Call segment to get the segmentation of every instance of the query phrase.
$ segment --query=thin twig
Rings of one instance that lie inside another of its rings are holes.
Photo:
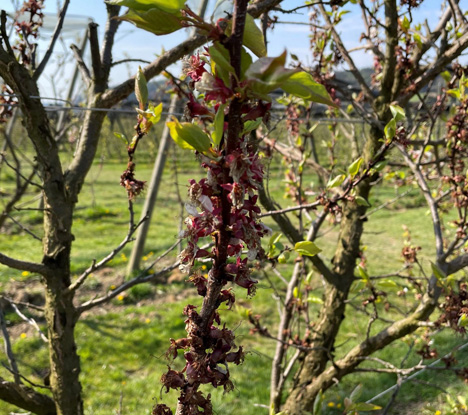
[[[18,316],[28,323],[29,324],[36,330],[43,341],[47,343],[49,342],[48,338],[45,336],[36,322],[33,318],[29,318],[22,313],[16,305],[15,303],[11,302],[10,304]]]

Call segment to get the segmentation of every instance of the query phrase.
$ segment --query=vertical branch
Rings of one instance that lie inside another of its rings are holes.
[[[385,54],[384,58],[385,64],[383,67],[381,86],[381,101],[385,104],[390,103],[393,99],[394,90],[393,89],[395,85],[398,85],[397,79],[400,75],[396,70],[397,61],[396,54],[396,48],[398,44],[398,12],[396,0],[384,0],[385,18]]]
[[[60,35],[70,0],[65,0],[63,5],[60,11],[58,20],[48,47],[46,53],[44,57],[35,71],[33,75],[33,79],[37,81],[41,75],[45,68],[51,56],[56,42]]]

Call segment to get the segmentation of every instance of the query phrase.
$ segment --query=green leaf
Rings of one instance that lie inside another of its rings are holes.
[[[249,14],[246,15],[244,33],[243,38],[243,42],[244,46],[251,50],[257,57],[265,57],[267,53],[263,34],[261,30],[256,25],[253,17]]]
[[[359,274],[362,279],[363,280],[367,282],[369,280],[369,276],[366,270],[360,265],[357,266],[358,272]]]
[[[336,176],[334,179],[330,179],[328,183],[327,182],[327,187],[328,189],[340,186],[344,181],[346,177],[344,174]]]
[[[353,402],[359,399],[362,393],[362,384],[358,384],[351,393],[349,397]]]
[[[245,73],[245,76],[248,81],[250,88],[254,93],[261,94],[266,94],[283,85],[285,81],[298,71],[295,69],[288,69],[284,67],[286,60],[286,52],[277,57],[263,57],[252,63]]]
[[[243,135],[247,134],[252,131],[257,129],[261,124],[262,123],[262,119],[261,117],[254,120],[249,120],[244,123],[244,126],[242,134]]]
[[[248,69],[252,64],[253,60],[251,54],[247,52],[247,51],[243,46],[241,54],[241,80],[245,80],[245,74]]]
[[[254,19],[249,13],[246,16],[243,39],[243,45],[254,53],[258,58],[266,57],[267,53],[263,33],[258,27],[255,23]],[[232,20],[230,20],[227,25],[225,32],[228,35],[230,35],[232,30]]]
[[[355,201],[357,205],[362,206],[370,207],[371,205],[364,197],[357,195],[359,196],[355,196]]]
[[[397,122],[404,120],[407,117],[403,108],[397,105],[390,105],[390,109],[395,120]]]
[[[442,72],[440,75],[447,83],[450,82],[450,81],[452,77],[449,71],[445,70],[447,71]]]
[[[298,287],[296,287],[298,286],[294,287],[293,292],[293,296],[294,298],[298,298],[300,297],[300,293]]]
[[[210,138],[208,136],[201,128],[196,125],[187,122],[181,123],[174,117],[172,122],[167,122],[167,125],[170,131],[171,136],[178,146],[184,149],[189,149],[196,150],[201,153],[206,152],[211,146]]]
[[[307,298],[307,302],[317,304],[323,304],[323,302],[322,298],[315,296],[310,296]]]
[[[215,44],[209,48],[209,53],[211,58],[218,66],[224,70],[229,73],[236,73],[230,62],[229,54],[228,50],[221,45],[216,41]]]
[[[414,33],[413,36],[413,38],[417,45],[419,49],[422,49],[422,45],[421,36],[419,33]]]
[[[149,115],[147,118],[153,125],[158,123],[160,121],[162,113],[163,108],[163,104],[161,102],[158,106],[154,107],[154,106],[150,104],[148,108],[147,112]]]
[[[118,17],[118,19],[130,22],[142,29],[158,35],[163,35],[171,33],[182,28],[180,17],[176,16],[175,14],[169,13],[157,8],[152,8],[146,11],[142,10],[142,11],[131,9],[129,9],[127,13]]]
[[[402,29],[406,30],[407,32],[410,27],[410,22],[408,18],[406,17],[408,16],[404,16],[403,20],[401,22]]]
[[[117,132],[113,132],[114,136],[120,139],[128,146],[129,144],[129,142],[126,136],[123,134]]]
[[[138,71],[135,78],[135,93],[137,100],[138,101],[140,105],[140,109],[144,109],[146,107],[148,100],[148,92],[146,79],[143,72],[141,67],[139,67]]]
[[[392,280],[388,279],[384,279],[377,282],[377,286],[381,288],[389,289],[398,288],[398,284]]]
[[[363,159],[364,158],[360,157],[354,161],[348,168],[348,172],[351,177],[354,177],[359,171],[361,165],[363,161]]]
[[[313,408],[313,415],[321,415],[322,411],[322,405],[324,397],[323,394],[322,390],[320,390],[316,397],[314,401]]]
[[[385,138],[389,140],[393,139],[396,133],[396,122],[395,118],[392,118],[385,127],[384,130]]]
[[[377,172],[379,172],[388,164],[388,160],[385,160],[378,162],[374,165],[373,169]]]
[[[282,233],[278,232],[276,232],[270,237],[269,244],[269,245],[273,245],[278,242],[281,238],[282,237]]]
[[[184,8],[186,0],[109,0],[105,2],[108,4],[123,6],[139,11],[147,11],[151,9],[157,8],[171,14],[180,14],[180,10]]]
[[[431,262],[431,266],[432,272],[434,275],[438,280],[442,280],[447,278],[447,276],[444,271],[440,269],[437,265]]]
[[[363,412],[369,411],[373,411],[382,409],[381,407],[373,404],[363,402],[361,403],[355,403],[351,405],[346,408],[348,411],[365,411]]]
[[[468,315],[466,314],[462,314],[459,319],[457,325],[460,327],[464,327],[468,326]]]
[[[337,106],[332,100],[324,86],[314,81],[313,77],[308,72],[301,71],[291,75],[288,80],[281,85],[281,88],[286,92],[295,96],[309,101],[316,102],[336,107]]]
[[[151,127],[151,125],[157,124],[160,120],[162,112],[162,103],[161,103],[156,107],[152,106],[151,103],[146,111],[144,111],[138,108],[136,108],[137,113],[141,115],[147,119],[151,124],[149,127]]]
[[[460,100],[461,98],[461,94],[459,89],[451,89],[447,91],[447,94],[455,98]]]
[[[226,106],[226,104],[221,104],[223,105],[220,105],[216,114],[215,117],[213,124],[214,129],[211,135],[212,140],[215,146],[219,146],[220,143],[222,139],[224,130],[224,110]]]
[[[283,251],[278,257],[278,262],[281,264],[283,264],[287,262],[290,256],[290,252],[288,251]]]
[[[309,256],[314,256],[323,251],[312,242],[310,241],[302,241],[295,244],[294,250],[298,253],[302,255]]]

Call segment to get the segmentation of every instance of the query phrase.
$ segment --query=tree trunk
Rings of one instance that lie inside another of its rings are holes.
[[[342,322],[345,317],[346,302],[351,285],[354,280],[354,271],[360,252],[360,242],[363,230],[363,223],[362,217],[367,210],[367,206],[360,206],[356,203],[348,201],[343,205],[342,217],[339,236],[333,263],[333,273],[335,277],[332,282],[327,282],[324,295],[325,299],[316,324],[313,328],[313,334],[310,347],[315,349],[308,352],[295,378],[295,383],[282,409],[291,415],[300,415],[312,411],[315,398],[319,390],[312,390],[308,387],[326,368],[328,362],[335,359],[333,358],[335,340]],[[376,154],[382,133],[381,129],[375,128],[370,131],[370,137],[366,144],[363,156],[365,164],[369,163]],[[356,189],[356,194],[367,200],[371,189],[369,178],[360,183]]]

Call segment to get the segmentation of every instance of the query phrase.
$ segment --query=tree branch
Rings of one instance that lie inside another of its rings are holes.
[[[27,271],[40,274],[45,276],[50,274],[50,269],[46,266],[42,264],[29,262],[15,259],[1,253],[0,254],[0,263],[9,267],[12,268],[23,271]]]
[[[33,80],[37,81],[41,75],[47,64],[51,56],[56,42],[60,35],[67,10],[70,0],[65,0],[59,14],[59,17],[52,37],[44,57],[35,71],[33,75]]]
[[[89,275],[102,267],[115,257],[127,244],[133,240],[132,237],[142,223],[148,219],[148,215],[144,216],[135,226],[134,219],[133,202],[130,200],[128,200],[130,216],[128,230],[127,234],[117,247],[116,247],[105,257],[101,261],[97,262],[94,260],[91,266],[82,273],[80,277],[72,284],[66,290],[71,293],[77,290],[86,280]]]
[[[0,377],[0,399],[23,409],[38,415],[56,415],[56,408],[54,400],[48,396],[37,392],[31,388],[21,384],[20,385],[7,381]]]
[[[89,87],[91,83],[91,76],[90,72],[81,55],[81,52],[78,47],[74,44],[73,43],[70,47],[73,53],[75,58],[83,80],[87,86],[89,89]]]
[[[468,254],[464,254],[459,256],[451,261],[447,263],[447,275],[450,275],[455,273],[468,266]]]
[[[328,28],[331,32],[336,45],[349,67],[352,74],[361,87],[364,94],[368,100],[372,103],[374,99],[372,91],[365,81],[361,73],[355,64],[349,53],[347,49],[344,45],[340,36],[335,29],[327,12],[323,4],[319,3],[319,8],[323,17],[327,24]]]

